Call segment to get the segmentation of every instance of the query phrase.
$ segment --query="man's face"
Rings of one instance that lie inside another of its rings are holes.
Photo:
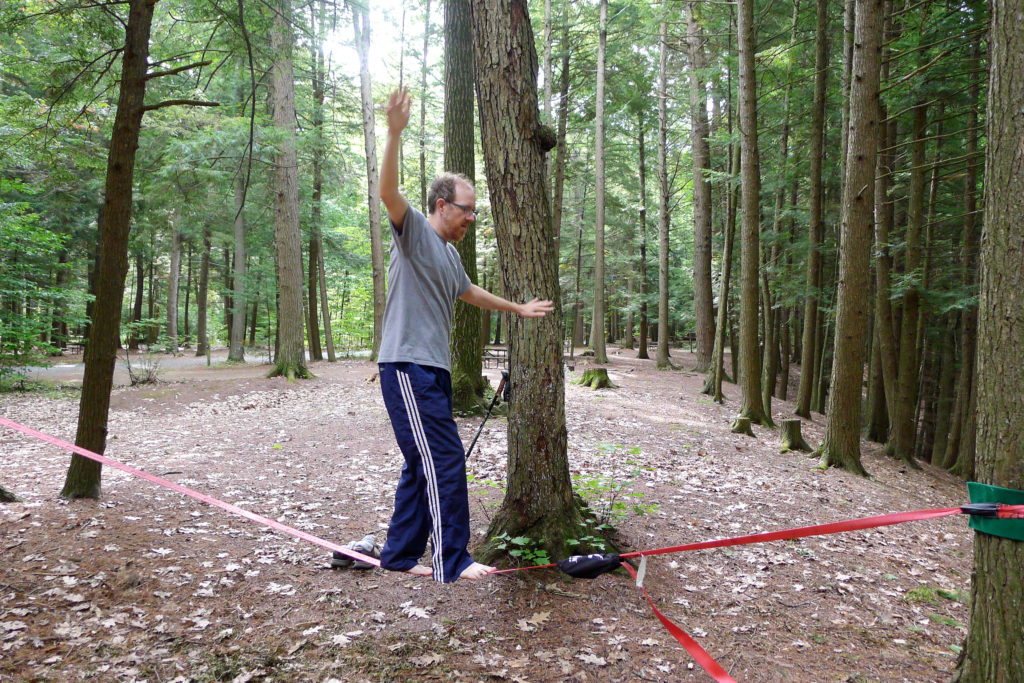
[[[455,186],[455,195],[452,202],[444,202],[440,209],[442,213],[442,237],[448,241],[453,242],[460,241],[464,237],[469,226],[475,219],[475,191],[466,185],[460,183]]]

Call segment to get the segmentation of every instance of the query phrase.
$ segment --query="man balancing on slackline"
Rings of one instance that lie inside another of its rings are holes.
[[[383,336],[378,358],[381,388],[392,426],[405,460],[396,491],[394,510],[381,558],[381,568],[432,577],[439,582],[482,578],[494,568],[474,562],[467,549],[470,533],[464,450],[452,412],[449,346],[455,298],[484,309],[513,312],[524,318],[541,317],[554,309],[551,301],[535,299],[520,305],[490,293],[470,282],[453,243],[462,239],[475,216],[475,189],[465,176],[445,172],[432,181],[428,194],[429,217],[409,205],[398,188],[398,160],[401,135],[409,120],[411,99],[405,87],[391,93],[387,106],[388,133],[380,173],[380,195],[388,212],[392,230],[387,301],[383,323]],[[433,549],[430,567],[418,564],[431,535]]]

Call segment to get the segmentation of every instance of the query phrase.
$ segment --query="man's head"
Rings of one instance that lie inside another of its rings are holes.
[[[475,207],[476,195],[472,183],[462,174],[446,172],[438,176],[431,184],[428,194],[428,208],[431,223],[442,237],[449,241],[458,241],[463,238],[469,225],[476,217]]]

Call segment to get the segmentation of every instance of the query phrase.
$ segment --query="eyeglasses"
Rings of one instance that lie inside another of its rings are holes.
[[[468,207],[457,203],[453,201],[446,202],[451,205],[455,206],[463,211],[467,215],[476,216],[477,211]]]

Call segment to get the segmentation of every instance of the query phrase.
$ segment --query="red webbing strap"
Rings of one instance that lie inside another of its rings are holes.
[[[677,625],[665,616],[656,606],[645,588],[641,585],[639,587],[657,617],[665,627],[687,651],[700,666],[713,678],[720,683],[735,683],[734,679],[690,636]],[[637,575],[632,566],[623,561],[622,566],[636,579]]]
[[[825,535],[892,525],[909,521],[932,519],[963,513],[959,507],[911,511],[853,519],[836,522],[727,538],[622,554],[622,558],[629,558],[704,549],[800,538],[818,535]]]
[[[0,416],[0,424],[14,430],[47,442],[60,448],[72,451],[82,456],[175,491],[231,513],[238,515],[281,532],[309,542],[329,550],[380,567],[379,560],[260,515],[173,482],[151,474],[20,424]]]

